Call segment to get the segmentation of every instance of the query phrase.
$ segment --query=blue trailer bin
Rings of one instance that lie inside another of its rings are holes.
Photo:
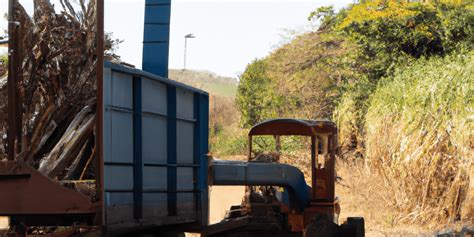
[[[208,147],[208,93],[198,89],[140,70],[106,62],[104,70],[104,119],[103,123],[104,173],[104,196],[105,224],[109,232],[129,231],[178,224],[192,224],[203,226],[208,225],[208,192],[207,173],[208,163],[207,159]]]

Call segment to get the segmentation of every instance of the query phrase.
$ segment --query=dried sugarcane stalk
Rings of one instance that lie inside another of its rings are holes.
[[[74,160],[74,161],[69,168],[65,176],[64,175],[64,180],[82,180],[83,173],[84,173],[88,166],[89,158],[95,155],[94,152],[94,141],[95,143],[94,135],[91,135],[88,140],[83,146],[77,157]]]
[[[79,178],[79,180],[83,180],[86,174],[86,173],[90,166],[91,162],[95,156],[96,152],[96,148],[94,146],[92,153],[87,160],[82,172]]]
[[[54,177],[71,165],[71,164],[77,156],[87,139],[93,132],[95,117],[90,106],[86,106],[75,118],[71,123],[64,135],[51,152],[51,153],[40,162],[39,171],[44,174],[52,178]]]
[[[95,81],[96,75],[97,51],[96,39],[97,38],[95,0],[59,0],[63,10],[57,12],[49,0],[34,0],[34,13],[30,16],[19,2],[15,7],[15,18],[19,21],[20,49],[19,54],[22,61],[16,64],[21,65],[18,86],[23,133],[22,144],[24,150],[17,158],[25,161],[49,177],[68,178],[80,176],[93,150],[93,128],[94,114],[91,105],[95,99],[96,91]],[[116,61],[119,57],[113,54],[113,47],[121,41],[111,39],[106,35],[104,52],[108,60]],[[0,116],[0,136],[5,131],[6,119]],[[6,100],[6,96],[2,96],[4,91],[0,84],[0,99]],[[1,114],[6,114],[5,106],[0,106]]]

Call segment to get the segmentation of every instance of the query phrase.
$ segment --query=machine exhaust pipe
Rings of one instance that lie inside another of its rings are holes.
[[[211,162],[210,171],[210,179],[211,185],[231,186],[234,185],[257,186],[278,186],[287,188],[290,196],[290,204],[292,208],[301,211],[310,204],[310,189],[305,180],[302,172],[297,168],[291,165],[276,163],[265,163],[249,162],[233,161],[215,160]]]

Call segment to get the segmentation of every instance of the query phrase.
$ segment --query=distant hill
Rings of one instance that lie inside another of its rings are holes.
[[[233,78],[220,76],[214,73],[206,71],[185,70],[177,69],[169,69],[169,78],[192,86],[197,88],[202,89],[210,93],[210,94],[227,97],[235,97],[237,89],[238,84],[237,79]]]

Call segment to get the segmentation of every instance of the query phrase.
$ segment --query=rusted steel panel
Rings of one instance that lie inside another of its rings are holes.
[[[6,161],[8,162],[0,162],[0,201],[0,215],[7,216],[34,214],[64,214],[95,213],[101,208],[92,202],[90,198],[73,190],[63,187],[41,174],[37,171],[29,166],[16,162]]]
[[[337,202],[314,202],[310,204],[310,207],[304,209],[304,226],[306,226],[312,221],[313,217],[317,214],[323,213],[327,215],[328,216],[330,220],[334,220],[335,218],[336,211],[339,207]]]
[[[290,225],[292,233],[293,232],[300,232],[304,231],[305,226],[304,225],[304,215],[302,214],[301,214],[292,213],[288,214],[288,224]]]
[[[249,136],[258,135],[289,135],[310,136],[314,136],[320,133],[333,133],[337,132],[336,126],[333,122],[325,120],[321,120],[317,121],[313,120],[293,119],[271,119],[260,123],[251,128],[249,132]]]
[[[17,26],[15,23],[15,14],[13,14],[17,0],[9,0],[8,28],[9,32],[9,46],[8,50],[9,54],[8,72],[8,85],[7,83],[8,91],[8,151],[7,149],[8,156],[8,160],[15,160],[16,152],[15,148],[16,144],[16,139],[18,135],[17,126],[18,117],[17,112],[18,107],[17,106],[18,101],[17,90],[17,83],[18,79],[16,74],[18,66],[19,66],[17,58],[17,47],[18,43],[16,39]]]
[[[97,202],[101,208],[98,210],[98,214],[95,221],[97,225],[104,225],[105,221],[104,204],[105,206],[104,195],[104,124],[104,41],[105,37],[104,32],[104,0],[96,0],[97,47],[96,81],[97,91],[97,97],[96,122],[96,140],[95,138],[97,153],[97,159],[95,159],[96,165],[96,181],[97,183],[96,188],[98,200]]]

